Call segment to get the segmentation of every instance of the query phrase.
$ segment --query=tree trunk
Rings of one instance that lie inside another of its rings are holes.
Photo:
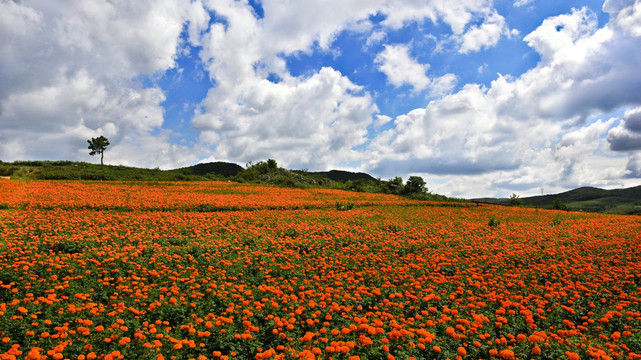
[[[101,153],[101,170],[103,166],[104,152],[103,150]]]

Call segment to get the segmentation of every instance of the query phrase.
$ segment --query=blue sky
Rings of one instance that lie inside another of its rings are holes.
[[[380,178],[422,176],[434,193],[464,197],[527,195],[558,192],[581,186],[617,187],[641,184],[641,76],[637,65],[641,56],[641,2],[637,0],[576,1],[499,0],[418,0],[311,0],[296,2],[269,0],[165,0],[126,2],[96,0],[91,2],[59,1],[53,8],[48,1],[0,2],[0,160],[36,159],[93,161],[86,151],[86,139],[104,134],[112,142],[104,157],[108,163],[147,167],[175,168],[210,161],[253,162],[274,158],[285,168],[317,170],[340,169],[367,172]]]

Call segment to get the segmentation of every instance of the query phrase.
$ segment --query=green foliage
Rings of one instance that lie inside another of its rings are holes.
[[[553,203],[552,208],[552,209],[559,210],[568,210],[568,208],[566,204],[559,198],[556,198]]]
[[[73,254],[80,253],[84,251],[83,247],[75,243],[71,242],[58,242],[51,246],[51,251],[58,253]]]
[[[89,144],[88,149],[90,149],[90,155],[94,155],[101,154],[105,151],[110,144],[107,138],[103,136],[101,136],[97,138],[92,138],[91,140],[87,140],[88,144]]]
[[[272,168],[268,162],[260,161],[255,164],[250,162],[245,170],[238,176],[242,179],[249,179],[253,178],[260,177],[259,175],[263,175],[268,174],[272,171],[278,168]]]
[[[403,182],[402,178],[398,176],[394,178],[389,180],[384,183],[384,187],[385,193],[395,194],[399,194],[403,193],[404,189]]]
[[[192,175],[211,176],[213,175],[227,177],[232,177],[237,175],[244,170],[241,166],[233,163],[223,162],[211,162],[207,163],[202,163],[194,165],[189,167],[178,169],[185,175]]]
[[[365,173],[359,172],[352,172],[340,170],[331,170],[327,172],[316,172],[312,173],[305,171],[306,173],[314,175],[319,175],[327,178],[333,181],[340,182],[345,182],[358,180],[371,181],[375,181],[376,179],[369,175]]]
[[[12,176],[18,169],[18,167],[9,165],[7,164],[0,164],[0,176]]]
[[[260,184],[272,184],[283,187],[300,188],[304,188],[308,186],[319,185],[314,177],[302,171],[292,171],[278,167],[277,162],[271,158],[266,161],[260,161],[256,163],[248,163],[247,168],[232,179],[238,182]]]
[[[427,192],[427,188],[425,186],[426,184],[422,177],[418,176],[410,176],[407,181],[403,189],[403,193],[408,194],[422,193],[426,193]]]
[[[343,202],[337,201],[335,205],[336,210],[343,211],[351,210],[354,209],[355,205],[355,203],[351,202]]]
[[[13,178],[26,179],[67,180],[110,180],[133,181],[174,181],[178,180],[183,181],[222,179],[224,177],[214,174],[200,175],[184,174],[184,169],[170,170],[166,171],[122,166],[106,165],[101,169],[100,165],[83,162],[57,161],[20,161],[12,163],[17,169],[12,176]],[[182,173],[184,176],[177,176]]]
[[[518,194],[512,193],[509,198],[508,201],[509,205],[514,206],[519,206],[523,205],[523,199],[520,198]]]
[[[293,177],[280,177],[275,183],[280,186],[284,187],[295,188],[299,188],[303,187],[301,183],[297,182]]]
[[[360,192],[366,192],[366,181],[365,181],[361,179],[356,179],[358,180],[350,180],[346,182],[346,189],[353,191]]]
[[[555,225],[559,225],[563,222],[564,218],[558,215],[555,215],[552,220],[552,224]]]
[[[501,223],[502,222],[498,219],[493,215],[492,215],[489,220],[488,222],[488,226],[492,228],[499,226]]]
[[[91,150],[89,154],[92,156],[95,155],[101,155],[101,167],[103,164],[104,156],[104,152],[110,144],[107,138],[103,136],[99,136],[98,138],[92,138],[91,140],[87,140],[88,144],[88,149]]]
[[[42,161],[15,161],[13,164],[17,166],[31,166],[35,167],[39,166],[43,166],[43,163],[46,163]]]

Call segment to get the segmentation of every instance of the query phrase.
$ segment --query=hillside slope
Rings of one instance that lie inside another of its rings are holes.
[[[632,214],[641,214],[641,185],[635,187],[609,190],[592,187],[583,187],[575,189],[562,193],[521,198],[523,205],[540,208],[553,208],[555,201],[559,204],[567,206],[567,210],[574,211],[599,212],[609,213]],[[503,204],[509,204],[509,199],[482,198],[472,200],[481,202]]]

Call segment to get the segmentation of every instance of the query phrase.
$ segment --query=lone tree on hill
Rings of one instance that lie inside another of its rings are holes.
[[[91,151],[90,150],[90,155],[95,155],[100,154],[101,156],[101,169],[103,165],[104,156],[104,152],[110,144],[107,138],[103,136],[101,136],[97,138],[92,138],[91,140],[87,140],[89,145],[88,147]]]

